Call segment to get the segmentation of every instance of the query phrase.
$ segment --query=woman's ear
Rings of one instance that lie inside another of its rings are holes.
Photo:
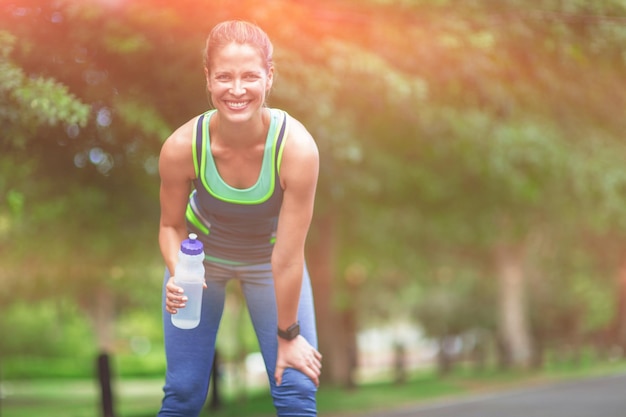
[[[269,92],[271,89],[273,84],[274,76],[274,68],[275,67],[271,66],[268,71],[267,83],[266,88],[266,92]]]
[[[207,88],[208,91],[210,91],[210,83],[209,72],[208,68],[205,67],[204,69],[205,77]]]
[[[214,108],[214,107],[211,96],[212,96],[211,92],[210,83],[209,72],[207,68],[206,67],[204,68],[206,83],[206,89],[205,91],[210,108]]]

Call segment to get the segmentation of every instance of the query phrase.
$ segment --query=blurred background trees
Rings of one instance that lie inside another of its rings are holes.
[[[205,36],[214,24],[228,18],[250,19],[265,28],[275,44],[278,78],[269,105],[284,108],[306,125],[318,142],[322,160],[316,212],[308,247],[327,382],[354,386],[358,362],[357,333],[368,329],[409,322],[438,344],[440,370],[445,373],[459,357],[519,368],[542,365],[547,352],[593,347],[604,353],[626,347],[626,263],[624,259],[626,194],[626,5],[618,0],[568,2],[541,0],[530,5],[519,1],[267,1],[102,1],[4,0],[0,7],[0,150],[0,299],[6,312],[0,320],[0,332],[17,336],[0,341],[1,356],[63,356],[77,347],[60,342],[68,337],[94,337],[93,350],[141,352],[149,342],[159,349],[161,262],[156,239],[158,220],[158,152],[163,141],[174,128],[207,108],[201,54]],[[242,335],[233,337],[252,350],[255,342]],[[76,318],[89,317],[90,330]],[[452,347],[462,339],[463,354]]]

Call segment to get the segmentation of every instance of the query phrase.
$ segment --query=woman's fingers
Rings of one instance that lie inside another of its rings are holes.
[[[318,385],[319,383],[319,377],[321,374],[321,370],[322,366],[321,361],[321,354],[315,349],[311,347],[311,352],[307,356],[305,360],[305,365],[302,371],[306,374]]]
[[[277,384],[281,385],[283,373],[286,368],[293,368],[299,370],[307,376],[314,382],[316,386],[319,386],[319,377],[321,373],[321,363],[322,355],[311,345],[306,340],[303,336],[299,335],[295,339],[288,341],[279,338],[279,343],[275,376]]]
[[[311,365],[317,369],[320,370],[322,369],[322,361],[315,357],[313,357],[310,361]]]
[[[171,279],[166,286],[166,311],[172,314],[176,314],[178,308],[184,308],[187,297],[183,295],[183,289],[173,284]]]

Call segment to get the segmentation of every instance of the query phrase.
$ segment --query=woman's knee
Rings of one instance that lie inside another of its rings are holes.
[[[164,397],[160,416],[198,416],[201,412],[205,404],[207,391],[197,384],[180,383],[173,386],[168,384],[164,389],[165,396]]]
[[[281,385],[277,387],[272,383],[272,394],[278,417],[296,417],[317,416],[316,405],[316,398],[317,388],[311,379],[299,371],[290,368],[285,370]]]

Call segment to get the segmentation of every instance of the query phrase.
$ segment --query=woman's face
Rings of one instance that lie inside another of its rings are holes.
[[[207,86],[213,104],[221,116],[233,121],[248,121],[263,105],[267,94],[271,88],[273,77],[273,68],[267,69],[263,58],[258,49],[246,44],[231,43],[214,51],[210,63],[210,69],[205,69],[207,80]]]

